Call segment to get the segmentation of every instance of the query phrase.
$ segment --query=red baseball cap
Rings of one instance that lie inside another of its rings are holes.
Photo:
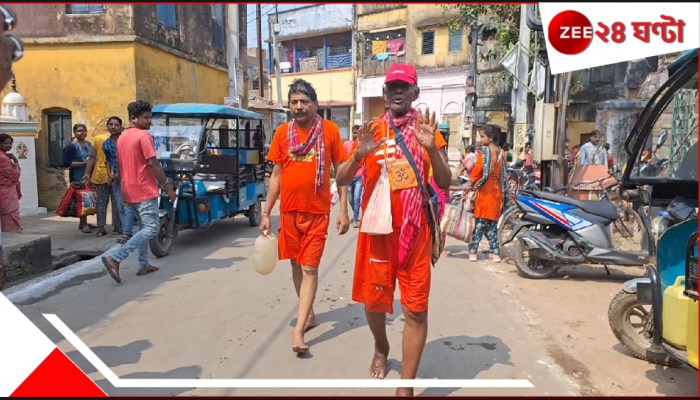
[[[402,81],[407,83],[413,85],[417,83],[417,74],[416,69],[412,65],[404,64],[395,64],[397,63],[391,65],[386,75],[385,84],[394,81]]]

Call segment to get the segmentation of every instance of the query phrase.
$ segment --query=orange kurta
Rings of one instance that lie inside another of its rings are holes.
[[[427,310],[430,287],[432,239],[426,213],[422,213],[421,226],[414,239],[415,245],[406,258],[405,267],[399,270],[398,259],[400,227],[402,223],[402,206],[400,192],[391,192],[392,219],[394,230],[390,235],[369,235],[359,231],[353,282],[352,300],[365,304],[368,311],[373,312],[393,313],[394,292],[397,278],[401,294],[401,303],[413,312],[423,312]],[[375,134],[375,141],[388,136],[389,140],[376,151],[363,159],[361,165],[365,167],[364,178],[365,183],[361,205],[364,217],[367,205],[380,176],[382,166],[378,161],[384,159],[384,150],[391,154],[398,147],[394,141],[394,133],[382,117],[373,122],[378,125]],[[422,179],[427,188],[429,182],[429,172],[432,167],[427,153],[423,148],[424,172]],[[435,142],[439,150],[448,145],[440,134],[435,134]],[[350,153],[355,151],[356,145]]]
[[[291,259],[306,267],[318,267],[324,250],[329,223],[329,216],[331,205],[331,192],[330,171],[332,164],[345,161],[347,157],[337,125],[331,121],[322,120],[325,161],[323,175],[324,187],[316,194],[316,152],[314,147],[304,158],[290,155],[288,140],[288,122],[280,126],[275,132],[267,159],[282,166],[280,181],[280,219],[278,233],[278,260]],[[304,143],[312,128],[297,130],[300,142]]]
[[[491,172],[485,183],[477,190],[474,213],[473,214],[475,218],[481,218],[493,221],[497,221],[501,216],[504,198],[501,183],[501,164],[505,159],[505,155],[499,160],[497,152],[492,152]],[[479,152],[474,166],[470,175],[470,179],[475,183],[481,180],[484,172],[484,159],[483,152]]]

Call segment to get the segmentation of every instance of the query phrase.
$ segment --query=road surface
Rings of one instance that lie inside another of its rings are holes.
[[[312,354],[302,359],[292,353],[290,329],[296,317],[296,298],[287,261],[278,263],[274,272],[264,277],[256,273],[252,262],[253,244],[259,232],[242,217],[220,223],[205,231],[182,231],[168,257],[152,260],[161,270],[144,277],[137,277],[135,254],[122,264],[122,284],[117,284],[101,269],[84,279],[72,279],[41,299],[20,305],[20,309],[110,395],[393,395],[394,388],[298,388],[294,389],[248,388],[114,388],[41,314],[56,314],[121,379],[216,379],[293,378],[366,379],[374,345],[361,307],[350,299],[356,228],[340,237],[334,229],[336,206],[322,266],[315,308],[320,325],[306,335]],[[448,238],[448,246],[456,255],[442,258],[433,272],[428,341],[418,375],[422,379],[528,379],[535,388],[432,388],[415,390],[418,396],[476,396],[483,395],[524,396],[697,394],[697,373],[684,369],[664,369],[633,358],[618,348],[606,321],[607,304],[624,279],[616,269],[607,281],[604,270],[572,271],[570,277],[535,282],[516,276],[513,265],[466,261],[465,246]],[[392,347],[388,378],[399,378],[402,319],[397,301],[388,331]],[[277,216],[273,215],[272,224],[277,227]]]

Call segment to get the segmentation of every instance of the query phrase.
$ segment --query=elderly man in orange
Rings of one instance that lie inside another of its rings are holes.
[[[353,300],[364,304],[368,324],[374,338],[374,353],[369,370],[370,376],[381,379],[387,375],[387,359],[390,348],[385,327],[386,313],[393,313],[394,293],[397,279],[401,294],[402,311],[405,317],[402,351],[401,379],[415,379],[427,336],[428,301],[431,282],[431,261],[432,239],[427,213],[424,206],[426,200],[417,181],[421,178],[426,188],[429,184],[429,171],[431,167],[437,185],[442,189],[448,189],[451,179],[451,174],[443,148],[448,145],[437,131],[435,115],[426,110],[424,114],[411,107],[419,94],[416,69],[410,65],[394,64],[388,70],[383,91],[384,97],[389,106],[385,114],[370,122],[364,123],[347,162],[341,165],[336,176],[337,185],[348,185],[359,166],[364,166],[365,191],[362,200],[363,222],[369,200],[382,172],[382,163],[403,162],[406,157],[394,139],[397,132],[401,133],[416,165],[419,175],[413,174],[412,184],[393,187],[390,195],[393,232],[385,235],[370,235],[359,230],[352,294]],[[413,388],[397,388],[396,396],[413,396]]]
[[[279,260],[291,260],[293,281],[299,299],[297,323],[292,332],[292,350],[298,354],[307,352],[309,347],[304,340],[304,333],[317,325],[313,310],[313,306],[318,284],[318,270],[324,249],[328,231],[331,200],[330,163],[337,170],[346,157],[342,139],[337,125],[331,121],[323,119],[317,114],[318,104],[316,91],[308,81],[297,79],[290,85],[288,100],[294,119],[278,127],[273,137],[267,159],[274,163],[260,228],[264,235],[271,231],[270,214],[280,196],[280,212],[278,245]],[[346,185],[338,187],[340,210],[336,226],[341,235],[347,233],[349,226],[347,190]]]

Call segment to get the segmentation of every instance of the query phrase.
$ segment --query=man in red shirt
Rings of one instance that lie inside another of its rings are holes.
[[[137,275],[142,276],[158,270],[158,268],[149,264],[147,254],[149,240],[157,235],[159,231],[158,202],[159,192],[158,182],[166,191],[170,202],[175,201],[176,195],[173,189],[167,182],[165,174],[157,158],[153,139],[148,130],[151,126],[152,108],[150,104],[142,101],[137,101],[128,104],[128,112],[131,126],[121,134],[117,151],[117,159],[120,170],[122,197],[125,207],[130,207],[139,218],[141,229],[126,242],[112,253],[102,257],[102,261],[110,275],[116,282],[120,283],[119,264],[135,250],[139,249],[139,268]]]

